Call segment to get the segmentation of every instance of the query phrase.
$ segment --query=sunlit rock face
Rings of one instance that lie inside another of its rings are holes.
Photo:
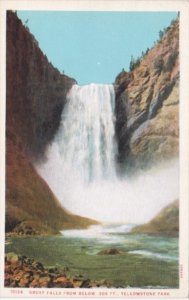
[[[116,130],[118,141],[119,155],[120,161],[125,161],[126,164],[132,168],[143,168],[148,167],[152,164],[163,161],[178,156],[179,122],[179,66],[179,20],[176,20],[168,29],[161,40],[142,58],[139,65],[135,67],[131,73],[123,72],[118,75],[115,82],[116,98],[116,113],[117,119]]]

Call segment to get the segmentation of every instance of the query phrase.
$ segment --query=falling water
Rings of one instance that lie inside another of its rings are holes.
[[[177,162],[163,169],[157,169],[145,172],[134,178],[118,178],[116,171],[116,159],[117,149],[115,135],[115,117],[114,110],[115,102],[114,89],[112,85],[91,84],[84,86],[74,85],[67,96],[67,102],[63,112],[59,130],[47,152],[47,161],[36,167],[41,176],[45,179],[57,197],[62,203],[64,207],[76,214],[104,221],[113,222],[121,222],[142,223],[151,219],[159,210],[178,197],[178,166]]]
[[[114,126],[114,106],[115,104],[114,89],[112,85],[103,85],[91,84],[81,87],[75,84],[72,88],[67,97],[67,105],[64,110],[62,117],[61,127],[58,134],[57,138],[59,146],[59,151],[63,161],[64,161],[64,168],[67,170],[68,174],[71,174],[86,182],[101,180],[104,178],[111,178],[115,177],[115,158],[116,148]]]

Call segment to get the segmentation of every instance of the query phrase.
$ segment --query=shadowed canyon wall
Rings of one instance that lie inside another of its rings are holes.
[[[66,100],[66,95],[68,91],[76,81],[62,74],[49,63],[46,57],[39,48],[35,39],[12,11],[7,12],[7,68],[6,72],[7,80],[6,111],[6,231],[14,231],[21,234],[30,233],[34,234],[39,233],[56,233],[63,228],[78,227],[85,227],[94,222],[90,220],[73,215],[63,209],[44,180],[38,175],[32,164],[33,161],[42,157],[45,151],[46,146],[53,138],[59,126],[62,110]]]
[[[13,12],[8,12],[7,17],[7,102],[7,129],[17,134],[20,138],[25,151],[32,157],[37,158],[44,152],[46,146],[53,138],[59,126],[62,110],[66,100],[66,95],[68,91],[76,81],[62,74],[48,62],[47,58],[40,49],[36,40],[27,29],[23,25]]]

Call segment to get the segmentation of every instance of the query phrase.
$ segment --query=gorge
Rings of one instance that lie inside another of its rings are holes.
[[[27,227],[32,228],[33,232],[57,232],[64,228],[84,227],[90,224],[97,224],[94,220],[78,217],[78,214],[102,221],[111,221],[130,222],[133,218],[139,223],[148,221],[159,211],[170,202],[178,198],[178,168],[177,164],[178,150],[178,137],[179,67],[178,47],[179,21],[174,21],[162,38],[141,60],[139,65],[130,72],[122,71],[117,77],[114,84],[109,86],[95,85],[80,87],[76,85],[76,81],[63,74],[53,67],[39,48],[36,40],[15,14],[9,11],[7,17],[7,122],[6,127],[7,135],[6,142],[7,146],[6,199],[6,231],[27,231]],[[77,181],[79,169],[82,181],[91,183],[82,195],[82,185]],[[146,207],[146,215],[137,219],[136,214],[142,207]],[[56,160],[56,168],[50,164]],[[110,112],[106,116],[103,109]],[[90,212],[86,215],[86,206]],[[61,162],[58,156],[61,151]],[[70,138],[65,135],[70,132]],[[66,166],[61,166],[66,160]],[[103,215],[102,211],[110,213]],[[72,215],[67,209],[76,214]],[[83,152],[82,147],[88,150]],[[80,203],[77,198],[80,194]],[[100,185],[96,184],[101,179]],[[61,176],[59,170],[63,170]],[[67,185],[68,189],[63,189]],[[90,101],[92,97],[92,106]]]
[[[94,288],[101,287],[163,289],[179,287],[179,95],[179,17],[171,22],[170,26],[166,28],[158,41],[136,61],[133,60],[129,71],[123,70],[118,74],[113,83],[105,84],[92,83],[81,86],[76,81],[54,67],[40,49],[37,41],[13,11],[7,11],[6,92],[6,150],[5,243],[5,286],[13,288],[26,287],[39,288]]]

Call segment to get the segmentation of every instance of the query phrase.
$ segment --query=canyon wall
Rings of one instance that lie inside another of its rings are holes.
[[[167,28],[163,35],[153,48],[144,54],[139,63],[129,72],[122,71],[117,77],[115,81],[116,99],[116,116],[117,118],[116,129],[119,151],[119,161],[124,162],[127,168],[133,170],[147,168],[154,164],[164,162],[178,156],[179,148],[179,55],[179,19],[172,22],[171,26]]]
[[[7,232],[13,231],[19,234],[23,234],[56,233],[63,228],[84,227],[97,222],[88,219],[73,215],[66,211],[60,204],[48,186],[44,181],[37,173],[33,166],[33,161],[39,160],[44,155],[47,144],[52,140],[59,127],[62,112],[66,99],[66,95],[68,91],[76,81],[62,74],[49,63],[46,57],[39,48],[36,40],[13,12],[8,11],[7,16],[7,41],[6,98],[6,229]]]
[[[44,158],[47,145],[52,141],[59,127],[61,116],[66,100],[66,94],[76,81],[61,73],[50,63],[40,49],[34,37],[13,12],[9,11],[7,15],[7,51],[6,74],[7,78],[6,97],[6,232],[13,231],[20,233],[56,233],[63,228],[84,227],[97,222],[87,219],[72,215],[63,208],[53,194],[49,187],[39,175],[33,166],[34,162]],[[116,104],[116,133],[118,144],[118,162],[128,170],[137,170],[178,157],[179,147],[179,60],[179,20],[175,20],[153,48],[145,53],[139,63],[129,72],[122,71],[115,80]]]
[[[6,103],[7,107],[6,124],[8,133],[13,132],[18,135],[26,152],[35,159],[44,153],[46,145],[52,140],[59,126],[62,110],[66,100],[66,95],[71,86],[77,81],[62,74],[48,62],[47,58],[41,51],[35,38],[21,22],[14,13],[8,10],[7,17],[7,67],[6,71],[7,81],[7,90]]]
[[[37,173],[28,156],[14,139],[7,139],[7,145],[6,184],[6,232],[13,232],[16,234],[56,234],[61,230],[67,228],[85,228],[92,224],[96,224],[96,222],[79,216],[73,215],[63,208],[52,192],[47,184]]]

